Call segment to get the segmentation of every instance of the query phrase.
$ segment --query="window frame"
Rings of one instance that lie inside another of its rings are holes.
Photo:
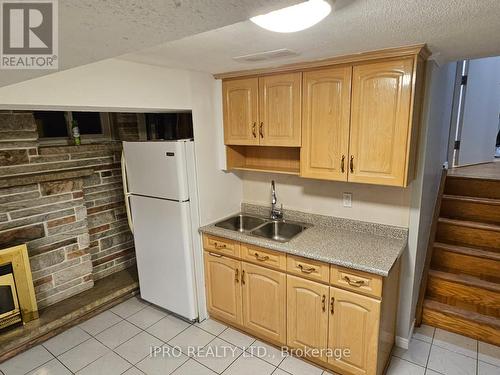
[[[110,114],[109,112],[98,112],[100,116],[101,124],[101,134],[90,134],[80,135],[81,143],[93,143],[112,140],[113,138],[111,123]],[[45,145],[72,145],[73,143],[71,124],[71,120],[73,119],[73,112],[79,112],[77,111],[59,111],[64,113],[68,135],[67,137],[39,137],[38,142]]]

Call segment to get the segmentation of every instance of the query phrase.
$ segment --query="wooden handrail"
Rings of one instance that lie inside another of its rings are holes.
[[[416,307],[416,320],[415,324],[418,328],[421,325],[422,321],[423,308],[427,285],[429,270],[432,259],[435,240],[437,229],[440,213],[441,205],[445,184],[447,173],[447,169],[443,168],[439,187],[433,214],[433,220],[431,226],[424,267],[420,286],[419,295]]]

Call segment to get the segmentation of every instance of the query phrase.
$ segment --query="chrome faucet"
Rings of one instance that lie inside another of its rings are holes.
[[[277,200],[275,185],[275,181],[273,179],[271,182],[271,209],[270,218],[273,220],[282,220],[283,218],[283,206],[281,203],[281,208],[276,208]]]

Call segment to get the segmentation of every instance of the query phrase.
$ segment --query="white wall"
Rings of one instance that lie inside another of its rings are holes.
[[[88,109],[128,110],[132,111],[139,110],[191,109],[191,92],[189,84],[190,72],[183,70],[170,69],[116,59],[108,59],[99,62],[52,74],[31,80],[0,88],[0,108],[14,109],[20,106],[42,109],[56,107],[61,108],[77,106],[83,110]],[[1,74],[9,74],[4,70]]]
[[[284,208],[352,219],[406,227],[408,226],[408,212],[410,193],[409,189],[372,185],[305,179],[295,176],[250,172],[245,172],[242,177],[243,183],[243,198],[244,202],[270,205],[270,182],[273,178],[276,182],[277,195],[279,203],[283,203]],[[342,207],[342,192],[352,192],[352,208]]]
[[[467,87],[465,98],[465,102],[464,113],[458,164],[463,165],[492,161],[495,150],[496,137],[499,125],[500,103],[500,57],[487,58],[471,60],[469,65]]]
[[[410,184],[411,194],[409,213],[409,231],[408,248],[402,259],[402,270],[400,278],[400,297],[397,333],[401,345],[408,342],[415,317],[415,310],[427,248],[435,203],[442,171],[442,166],[447,157],[447,149],[454,85],[456,64],[452,63],[439,67],[433,62],[429,60],[426,71],[426,91],[422,114],[422,127],[420,132],[419,141],[417,172],[415,180]]]

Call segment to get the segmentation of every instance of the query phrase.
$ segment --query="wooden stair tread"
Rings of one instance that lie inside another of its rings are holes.
[[[470,337],[496,345],[500,345],[500,318],[488,316],[474,312],[464,310],[425,298],[423,306],[423,323]]]
[[[489,198],[485,198],[470,196],[455,195],[447,194],[443,194],[442,198],[445,199],[451,200],[464,201],[474,203],[486,204],[491,205],[500,205],[500,199]]]
[[[457,245],[449,244],[441,242],[435,242],[434,245],[435,248],[439,248],[447,251],[456,253],[475,257],[500,261],[500,253],[498,253],[482,249],[478,249],[476,248]]]
[[[487,230],[491,231],[500,232],[500,226],[498,225],[491,224],[471,221],[452,219],[440,217],[438,220],[441,223],[471,228],[476,229]]]
[[[483,280],[479,278],[470,275],[458,274],[440,271],[431,269],[429,272],[429,276],[464,285],[482,289],[489,290],[495,292],[500,293],[500,284]]]
[[[498,330],[498,334],[500,335],[500,319],[493,317],[473,312],[467,311],[448,305],[435,301],[426,299],[424,302],[424,308],[435,311],[438,311],[446,315],[456,316],[462,318],[466,320],[471,320],[479,324],[486,325],[494,328]]]

